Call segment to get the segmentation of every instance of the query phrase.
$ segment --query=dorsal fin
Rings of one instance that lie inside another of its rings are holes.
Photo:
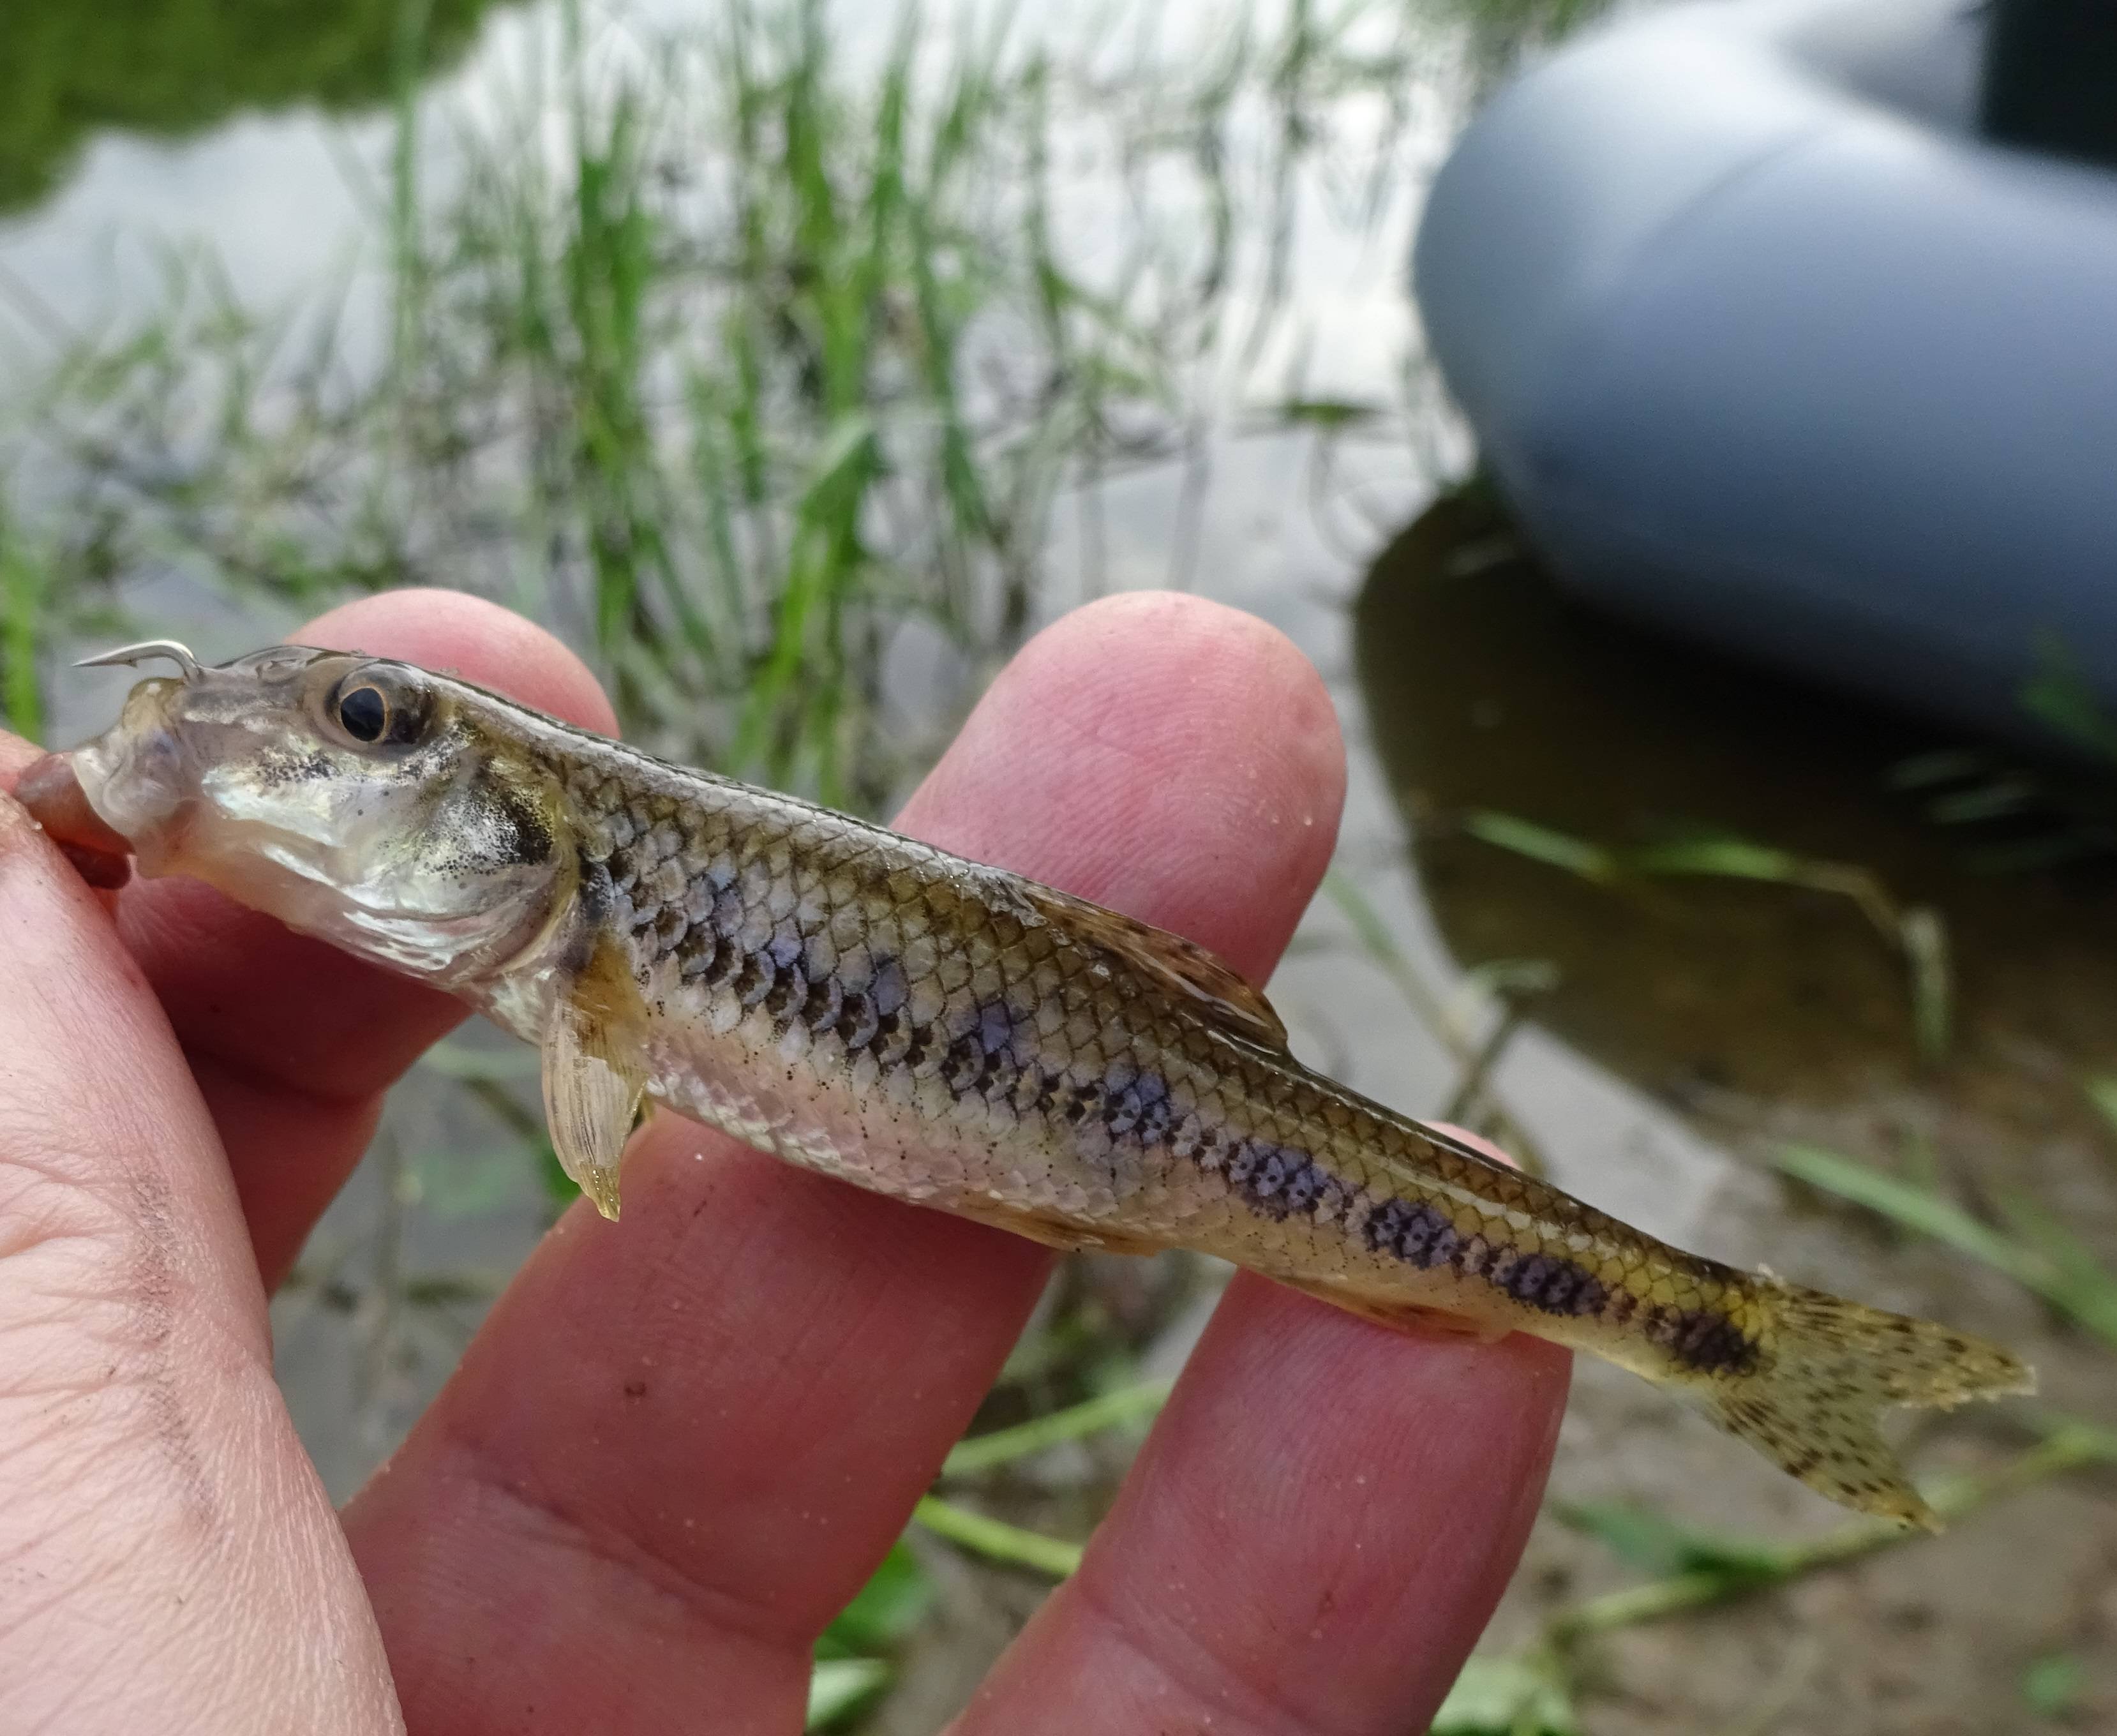
[[[1265,995],[1217,956],[1185,938],[1075,897],[1032,883],[1017,886],[1039,916],[1117,956],[1162,987],[1189,1000],[1201,1015],[1231,1034],[1268,1049],[1284,1050],[1288,1041],[1284,1026]]]

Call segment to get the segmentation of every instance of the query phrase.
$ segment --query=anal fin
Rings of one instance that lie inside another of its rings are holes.
[[[1481,1343],[1492,1344],[1508,1336],[1514,1328],[1505,1322],[1484,1320],[1435,1306],[1377,1296],[1373,1293],[1321,1281],[1307,1281],[1273,1275],[1275,1281],[1372,1323],[1408,1335],[1474,1339]]]
[[[1163,1251],[1169,1244],[1118,1232],[1085,1227],[987,1200],[971,1203],[950,1202],[947,1208],[952,1214],[1035,1241],[1062,1252],[1091,1251],[1142,1256]]]

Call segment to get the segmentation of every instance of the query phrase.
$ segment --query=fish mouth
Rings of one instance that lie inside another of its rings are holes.
[[[182,686],[177,681],[159,678],[140,683],[127,698],[118,721],[110,730],[73,750],[68,757],[88,804],[99,819],[130,843],[145,866],[197,792],[197,778],[179,736],[167,720],[168,703]]]

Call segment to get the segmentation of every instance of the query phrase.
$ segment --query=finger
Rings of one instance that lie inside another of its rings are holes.
[[[796,1171],[665,1116],[628,1157],[625,1221],[607,1226],[577,1209],[539,1250],[401,1454],[348,1512],[414,1729],[668,1729],[711,1705],[720,1730],[794,1728],[814,1635],[874,1568],[999,1368],[1049,1269],[1044,1252],[1016,1239]],[[1335,722],[1314,673],[1281,637],[1248,617],[1188,598],[1133,596],[1084,609],[1041,635],[1002,676],[902,820],[923,837],[1188,930],[1257,979],[1266,974],[1326,862],[1342,783]]]
[[[273,1379],[268,1329],[242,1223],[212,1126],[164,1016],[99,903],[12,799],[0,796],[0,1553],[7,1592],[0,1621],[0,1729],[92,1733],[155,1729],[385,1731],[396,1726],[383,1651],[334,1514],[297,1442]]]
[[[466,1013],[457,1000],[285,928],[274,919],[244,909],[198,881],[135,880],[119,898],[119,929],[174,1026],[221,1134],[268,1288],[284,1273],[315,1221],[368,1143],[385,1088]],[[615,727],[607,704],[584,665],[547,633],[500,607],[455,592],[408,589],[364,599],[321,616],[298,635],[304,643],[399,657],[427,667],[448,669],[585,727],[607,732]]]
[[[1536,1513],[1564,1405],[1570,1359],[1561,1349],[1518,1334],[1492,1346],[1460,1338],[1403,1337],[1243,1274],[1232,1285],[1077,1572],[1055,1593],[1008,1652],[952,1735],[1209,1728],[1223,1736],[1392,1736],[1426,1728],[1506,1586]]]

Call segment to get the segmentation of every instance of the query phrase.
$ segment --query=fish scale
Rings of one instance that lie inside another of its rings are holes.
[[[183,673],[136,686],[115,727],[67,758],[96,826],[130,844],[144,873],[188,873],[342,946],[455,991],[540,1049],[554,1148],[602,1209],[615,1217],[622,1147],[643,1095],[805,1166],[1065,1248],[1191,1249],[1228,1259],[1395,1329],[1499,1335],[1518,1329],[1602,1355],[1672,1389],[1820,1492],[1864,1510],[1932,1523],[1875,1425],[1884,1405],[1944,1406],[2029,1387],[2030,1373],[2001,1348],[1681,1251],[1310,1070],[1292,1055],[1270,1004],[1226,966],[1182,938],[1023,879],[784,796],[662,762],[446,676],[388,660],[283,646],[210,670],[164,645]],[[81,808],[53,782],[44,806],[56,828]]]
[[[746,1044],[758,1067],[800,1072],[784,1121],[764,1134],[776,1149],[883,1192],[965,1208],[994,1203],[1039,1213],[1033,1230],[1058,1244],[1124,1244],[1144,1236],[1183,1244],[1293,1281],[1320,1281],[1383,1315],[1404,1304],[1485,1308],[1638,1327],[1644,1340],[1691,1374],[1753,1368],[1772,1330],[1744,1273],[1658,1244],[1552,1188],[1510,1172],[1311,1073],[1285,1054],[1246,1053],[1183,998],[1138,978],[1118,958],[1020,914],[1007,881],[880,830],[764,792],[645,763],[631,784],[560,756],[553,767],[579,807],[586,853],[611,877],[634,975],[653,1019]],[[758,1138],[759,1116],[699,1100],[687,1078],[704,1060],[676,1044],[653,1094]],[[944,1126],[897,1132],[898,1072],[939,1079],[960,1106]],[[908,973],[904,1010],[874,1003],[874,972],[892,963]],[[809,949],[836,923],[859,941],[851,972]],[[798,1023],[807,1033],[789,1064],[788,1033]]]

